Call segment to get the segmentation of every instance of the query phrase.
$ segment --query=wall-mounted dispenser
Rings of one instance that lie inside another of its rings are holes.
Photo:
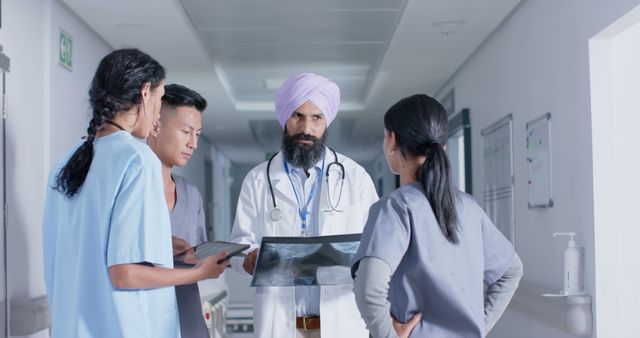
[[[582,281],[583,277],[582,261],[583,253],[576,245],[574,238],[575,232],[568,232],[566,233],[554,233],[552,237],[561,236],[570,236],[568,246],[564,253],[563,291],[555,294],[543,294],[544,297],[566,297],[566,301],[569,307],[565,316],[565,324],[568,332],[574,335],[591,335],[592,331],[592,310],[591,308],[592,300],[590,296],[586,294]]]
[[[568,233],[554,233],[552,237],[561,236],[569,236],[570,238],[567,248],[564,253],[564,272],[563,276],[564,282],[564,287],[563,291],[565,295],[572,295],[581,294],[580,284],[581,286],[581,258],[580,252],[576,247],[574,239],[575,234],[573,231]]]

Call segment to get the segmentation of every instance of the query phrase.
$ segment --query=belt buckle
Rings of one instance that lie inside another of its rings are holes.
[[[309,320],[312,318],[308,316],[304,316],[303,319],[303,328],[306,332],[308,330],[307,327],[307,320]]]

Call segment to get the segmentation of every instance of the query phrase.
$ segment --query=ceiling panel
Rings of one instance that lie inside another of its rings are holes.
[[[181,0],[183,7],[204,47],[211,55],[232,99],[236,104],[272,100],[276,89],[264,85],[271,79],[285,79],[294,73],[302,71],[313,72],[329,77],[338,83],[342,91],[342,101],[360,104],[365,97],[367,86],[372,82],[375,71],[382,59],[401,15],[406,1],[390,0],[311,1],[307,0],[218,0],[214,1],[192,0]],[[356,64],[361,71],[342,74],[345,64]],[[297,70],[292,70],[291,64],[298,65]]]
[[[293,29],[289,28],[267,29],[225,30],[205,30],[200,33],[204,43],[212,45],[214,52],[216,47],[223,48],[227,46],[246,45],[278,45],[284,43],[288,44],[292,43],[301,44],[320,44],[324,45],[337,44],[364,44],[368,43],[383,44],[386,42],[386,35],[393,26],[386,27],[380,26],[375,28],[371,28],[363,25],[346,29],[338,26],[324,27],[309,27]]]
[[[330,12],[288,13],[279,12],[267,14],[259,11],[242,11],[227,13],[213,12],[207,16],[186,7],[187,12],[192,19],[195,26],[200,30],[216,30],[233,31],[259,29],[272,29],[276,30],[296,28],[298,29],[315,28],[350,27],[356,27],[364,25],[371,28],[384,27],[392,27],[400,10],[388,11],[364,11]],[[202,16],[202,19],[194,19],[194,16]]]
[[[264,82],[246,81],[236,81],[237,84],[234,88],[234,95],[238,100],[245,101],[273,101],[276,94],[276,90],[267,88]],[[366,79],[365,77],[357,78],[346,78],[332,77],[332,80],[336,82],[340,89],[342,100],[355,100],[361,94],[361,90],[365,83]]]
[[[225,70],[227,77],[233,77],[235,85],[232,93],[237,100],[242,101],[273,101],[277,88],[287,79],[281,74],[291,74],[304,71],[312,72],[324,75],[336,82],[340,88],[343,100],[354,100],[361,95],[361,91],[367,80],[370,69],[366,64],[345,64],[338,67],[328,67],[320,64],[304,63],[287,64],[281,63],[273,63],[278,66],[270,68],[254,67],[245,63],[229,63],[230,65]],[[255,81],[255,78],[259,78],[263,81]]]
[[[348,63],[371,64],[377,59],[376,56],[384,52],[385,46],[378,44],[364,44],[344,46],[340,46],[340,48],[331,48],[331,46],[314,45],[310,43],[304,44],[286,43],[284,42],[277,46],[237,46],[233,48],[224,48],[216,51],[215,58],[221,61],[222,68],[226,68],[225,62],[241,62],[254,64],[259,61],[265,67],[277,66],[284,63],[318,63],[327,65],[333,63],[337,68],[341,62]]]
[[[403,10],[405,1],[391,0],[324,0],[320,1],[314,0],[181,0],[196,26],[204,26],[208,23],[214,25],[217,19],[226,22],[239,22],[232,19],[242,20],[243,16],[256,16],[267,18],[279,15],[300,16],[311,14],[325,13],[372,12],[391,12]]]

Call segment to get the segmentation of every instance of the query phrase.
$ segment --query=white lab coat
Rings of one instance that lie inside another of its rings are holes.
[[[270,174],[277,205],[282,211],[282,218],[275,222],[271,220],[270,215],[273,205],[267,179],[266,170],[267,162],[262,163],[250,171],[243,182],[237,206],[236,216],[230,240],[234,242],[252,245],[248,253],[259,247],[263,236],[299,236],[301,222],[294,193],[283,164],[283,154],[279,153],[271,162]],[[338,153],[338,159],[345,169],[345,178],[342,196],[338,208],[344,212],[326,212],[322,210],[330,209],[327,197],[328,190],[333,190],[331,201],[335,206],[339,192],[341,176],[339,166],[332,164],[327,189],[326,178],[322,178],[322,187],[320,192],[319,231],[322,236],[355,233],[362,233],[370,207],[378,198],[373,182],[365,170],[352,160]],[[321,286],[320,298],[321,338],[368,338],[368,332],[356,306],[352,284],[338,286]],[[254,300],[254,328],[256,337],[294,338],[296,330],[295,325],[296,309],[294,287],[262,287],[256,289]],[[241,258],[234,258],[231,263],[236,270],[245,274]],[[334,160],[333,152],[327,149],[325,153],[325,167]]]

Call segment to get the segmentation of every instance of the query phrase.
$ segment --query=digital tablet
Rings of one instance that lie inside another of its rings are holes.
[[[174,264],[182,266],[194,266],[200,260],[209,256],[215,255],[223,251],[227,252],[227,256],[218,261],[219,264],[249,248],[250,246],[246,244],[240,244],[221,241],[215,241],[213,242],[204,242],[181,253],[175,256],[174,257]]]

